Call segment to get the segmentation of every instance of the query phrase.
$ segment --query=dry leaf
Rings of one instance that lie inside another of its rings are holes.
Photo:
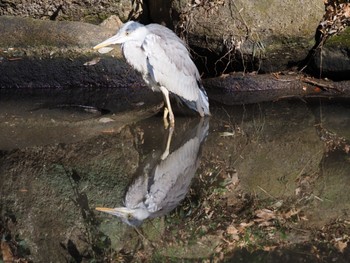
[[[107,117],[103,117],[99,119],[100,124],[101,123],[105,123],[114,122],[115,120],[111,118]]]
[[[343,253],[345,249],[347,246],[347,242],[339,241],[335,244],[335,246],[339,251],[339,252]]]
[[[114,49],[115,48],[109,47],[104,47],[99,49],[98,48],[98,52],[101,54],[103,54],[108,53]]]
[[[267,221],[273,219],[277,218],[276,217],[275,213],[272,211],[268,209],[263,209],[255,211],[255,215],[261,219],[256,219],[258,220],[257,221],[265,220]]]
[[[11,250],[10,247],[6,241],[2,240],[1,243],[1,248],[2,258],[4,262],[14,262],[14,258]]]
[[[228,227],[226,231],[227,231],[227,233],[231,235],[238,234],[238,229],[235,227],[231,225],[231,226]]]
[[[269,227],[274,224],[272,223],[274,222],[269,221],[260,221],[261,223],[257,225],[260,227]]]
[[[278,247],[276,246],[265,246],[264,245],[263,250],[267,252],[273,251]]]
[[[241,222],[238,228],[239,232],[243,232],[245,229],[246,228],[251,226],[254,225],[254,222],[252,221],[248,223],[243,222],[242,224]]]
[[[291,210],[284,214],[283,217],[286,219],[288,219],[295,215],[296,215],[302,210],[298,209],[291,209]]]
[[[91,66],[96,64],[101,60],[99,59],[101,58],[97,57],[95,58],[90,61],[83,64],[85,66]]]
[[[238,177],[238,173],[234,173],[231,178],[233,186],[234,185],[238,185],[238,184],[240,181]]]
[[[228,137],[233,136],[236,134],[233,132],[224,132],[220,133],[220,136],[223,137]]]

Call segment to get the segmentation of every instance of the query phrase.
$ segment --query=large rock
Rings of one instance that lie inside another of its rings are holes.
[[[296,2],[291,0],[255,1],[231,1],[227,0],[217,1],[202,1],[176,0],[167,4],[156,1],[149,4],[150,19],[158,23],[164,23],[174,28],[181,34],[188,36],[188,41],[198,54],[208,59],[207,64],[211,73],[220,73],[227,67],[231,69],[252,69],[267,72],[284,69],[301,60],[306,56],[308,50],[312,47],[314,35],[318,24],[322,17],[324,8],[323,2],[317,0]]]
[[[2,36],[0,40],[0,47],[6,47],[28,47],[53,46],[63,48],[67,47],[71,48],[76,46],[81,47],[88,47],[91,49],[95,45],[112,34],[114,34],[117,28],[117,22],[112,23],[116,26],[114,28],[110,28],[110,26],[99,26],[80,22],[58,21],[45,21],[37,19],[8,16],[0,16],[0,35]]]
[[[29,17],[48,20],[61,20],[80,21],[98,23],[105,19],[112,14],[117,15],[123,20],[127,20],[133,9],[132,1],[126,0],[121,0],[113,1],[109,0],[89,1],[81,1],[63,0],[59,1],[39,0],[31,0],[27,1],[17,0],[11,1],[2,1],[0,4],[0,15],[7,15]]]
[[[22,1],[17,0],[0,3],[0,15],[8,15],[37,18],[44,20],[65,20],[98,23],[111,15],[118,15],[122,21],[139,18],[143,23],[157,22],[172,28],[189,43],[196,63],[202,73],[211,76],[233,71],[258,71],[262,73],[286,70],[298,65],[308,64],[308,73],[335,79],[347,79],[349,71],[348,41],[350,33],[344,32],[339,36],[332,37],[324,47],[321,54],[321,49],[317,50],[311,60],[307,57],[309,50],[313,47],[316,30],[325,12],[324,2],[315,0],[295,3],[291,0],[261,2],[240,0],[236,1],[223,0],[217,1],[196,1],[184,0],[162,1],[157,0],[144,2],[120,0],[84,1],[80,2],[65,0],[58,3],[45,0]],[[13,42],[25,45],[36,45],[38,35],[47,39],[45,43],[50,45],[61,37],[61,45],[73,45],[90,41],[90,45],[96,42],[96,38],[101,39],[101,34],[92,27],[82,34],[69,24],[51,24],[52,29],[48,30],[39,22],[35,22],[36,27],[31,26],[32,20],[24,20],[20,26],[12,20],[0,20],[0,32],[3,37],[3,32],[16,32],[0,39],[0,46]],[[111,32],[115,32],[118,27],[110,27]]]
[[[349,79],[350,73],[350,28],[347,28],[342,32],[329,38],[322,47],[316,50],[314,56],[310,59],[307,70],[311,73],[315,74],[318,76],[331,78],[337,80]]]

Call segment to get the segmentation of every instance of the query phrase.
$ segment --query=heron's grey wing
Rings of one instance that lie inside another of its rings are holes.
[[[158,35],[154,34],[150,34],[145,37],[142,47],[147,57],[148,69],[151,77],[160,85],[165,87],[172,93],[183,98],[184,99],[190,101],[196,101],[199,96],[198,82],[200,78],[197,68],[191,59],[187,50],[183,43],[176,40],[177,39],[171,38],[165,39]]]
[[[189,50],[188,49],[186,45],[173,31],[168,28],[158,24],[150,24],[145,27],[151,32],[151,33],[159,36],[164,39],[172,40],[182,44],[182,48],[184,48],[185,50]]]

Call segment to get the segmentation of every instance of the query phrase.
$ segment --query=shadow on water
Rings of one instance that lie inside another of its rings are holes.
[[[118,262],[211,261],[236,262],[349,262],[350,194],[347,188],[350,182],[350,117],[349,105],[333,103],[305,103],[290,101],[231,107],[212,104],[212,117],[205,119],[177,115],[175,129],[164,129],[161,118],[150,113],[130,111],[123,114],[93,110],[82,107],[40,107],[32,101],[24,101],[20,107],[7,101],[0,105],[1,130],[0,149],[1,212],[0,225],[2,259],[9,257],[37,262]]]

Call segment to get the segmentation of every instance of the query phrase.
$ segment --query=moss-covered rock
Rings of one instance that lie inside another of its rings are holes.
[[[23,1],[21,0],[15,0],[11,1],[5,1],[0,4],[0,15],[8,15],[25,17],[29,17],[46,20],[59,20],[80,21],[98,24],[111,15],[117,15],[124,21],[126,21],[133,9],[133,5],[132,1],[126,0],[121,0],[113,1],[109,0],[79,1],[66,0],[60,1],[38,0]]]

